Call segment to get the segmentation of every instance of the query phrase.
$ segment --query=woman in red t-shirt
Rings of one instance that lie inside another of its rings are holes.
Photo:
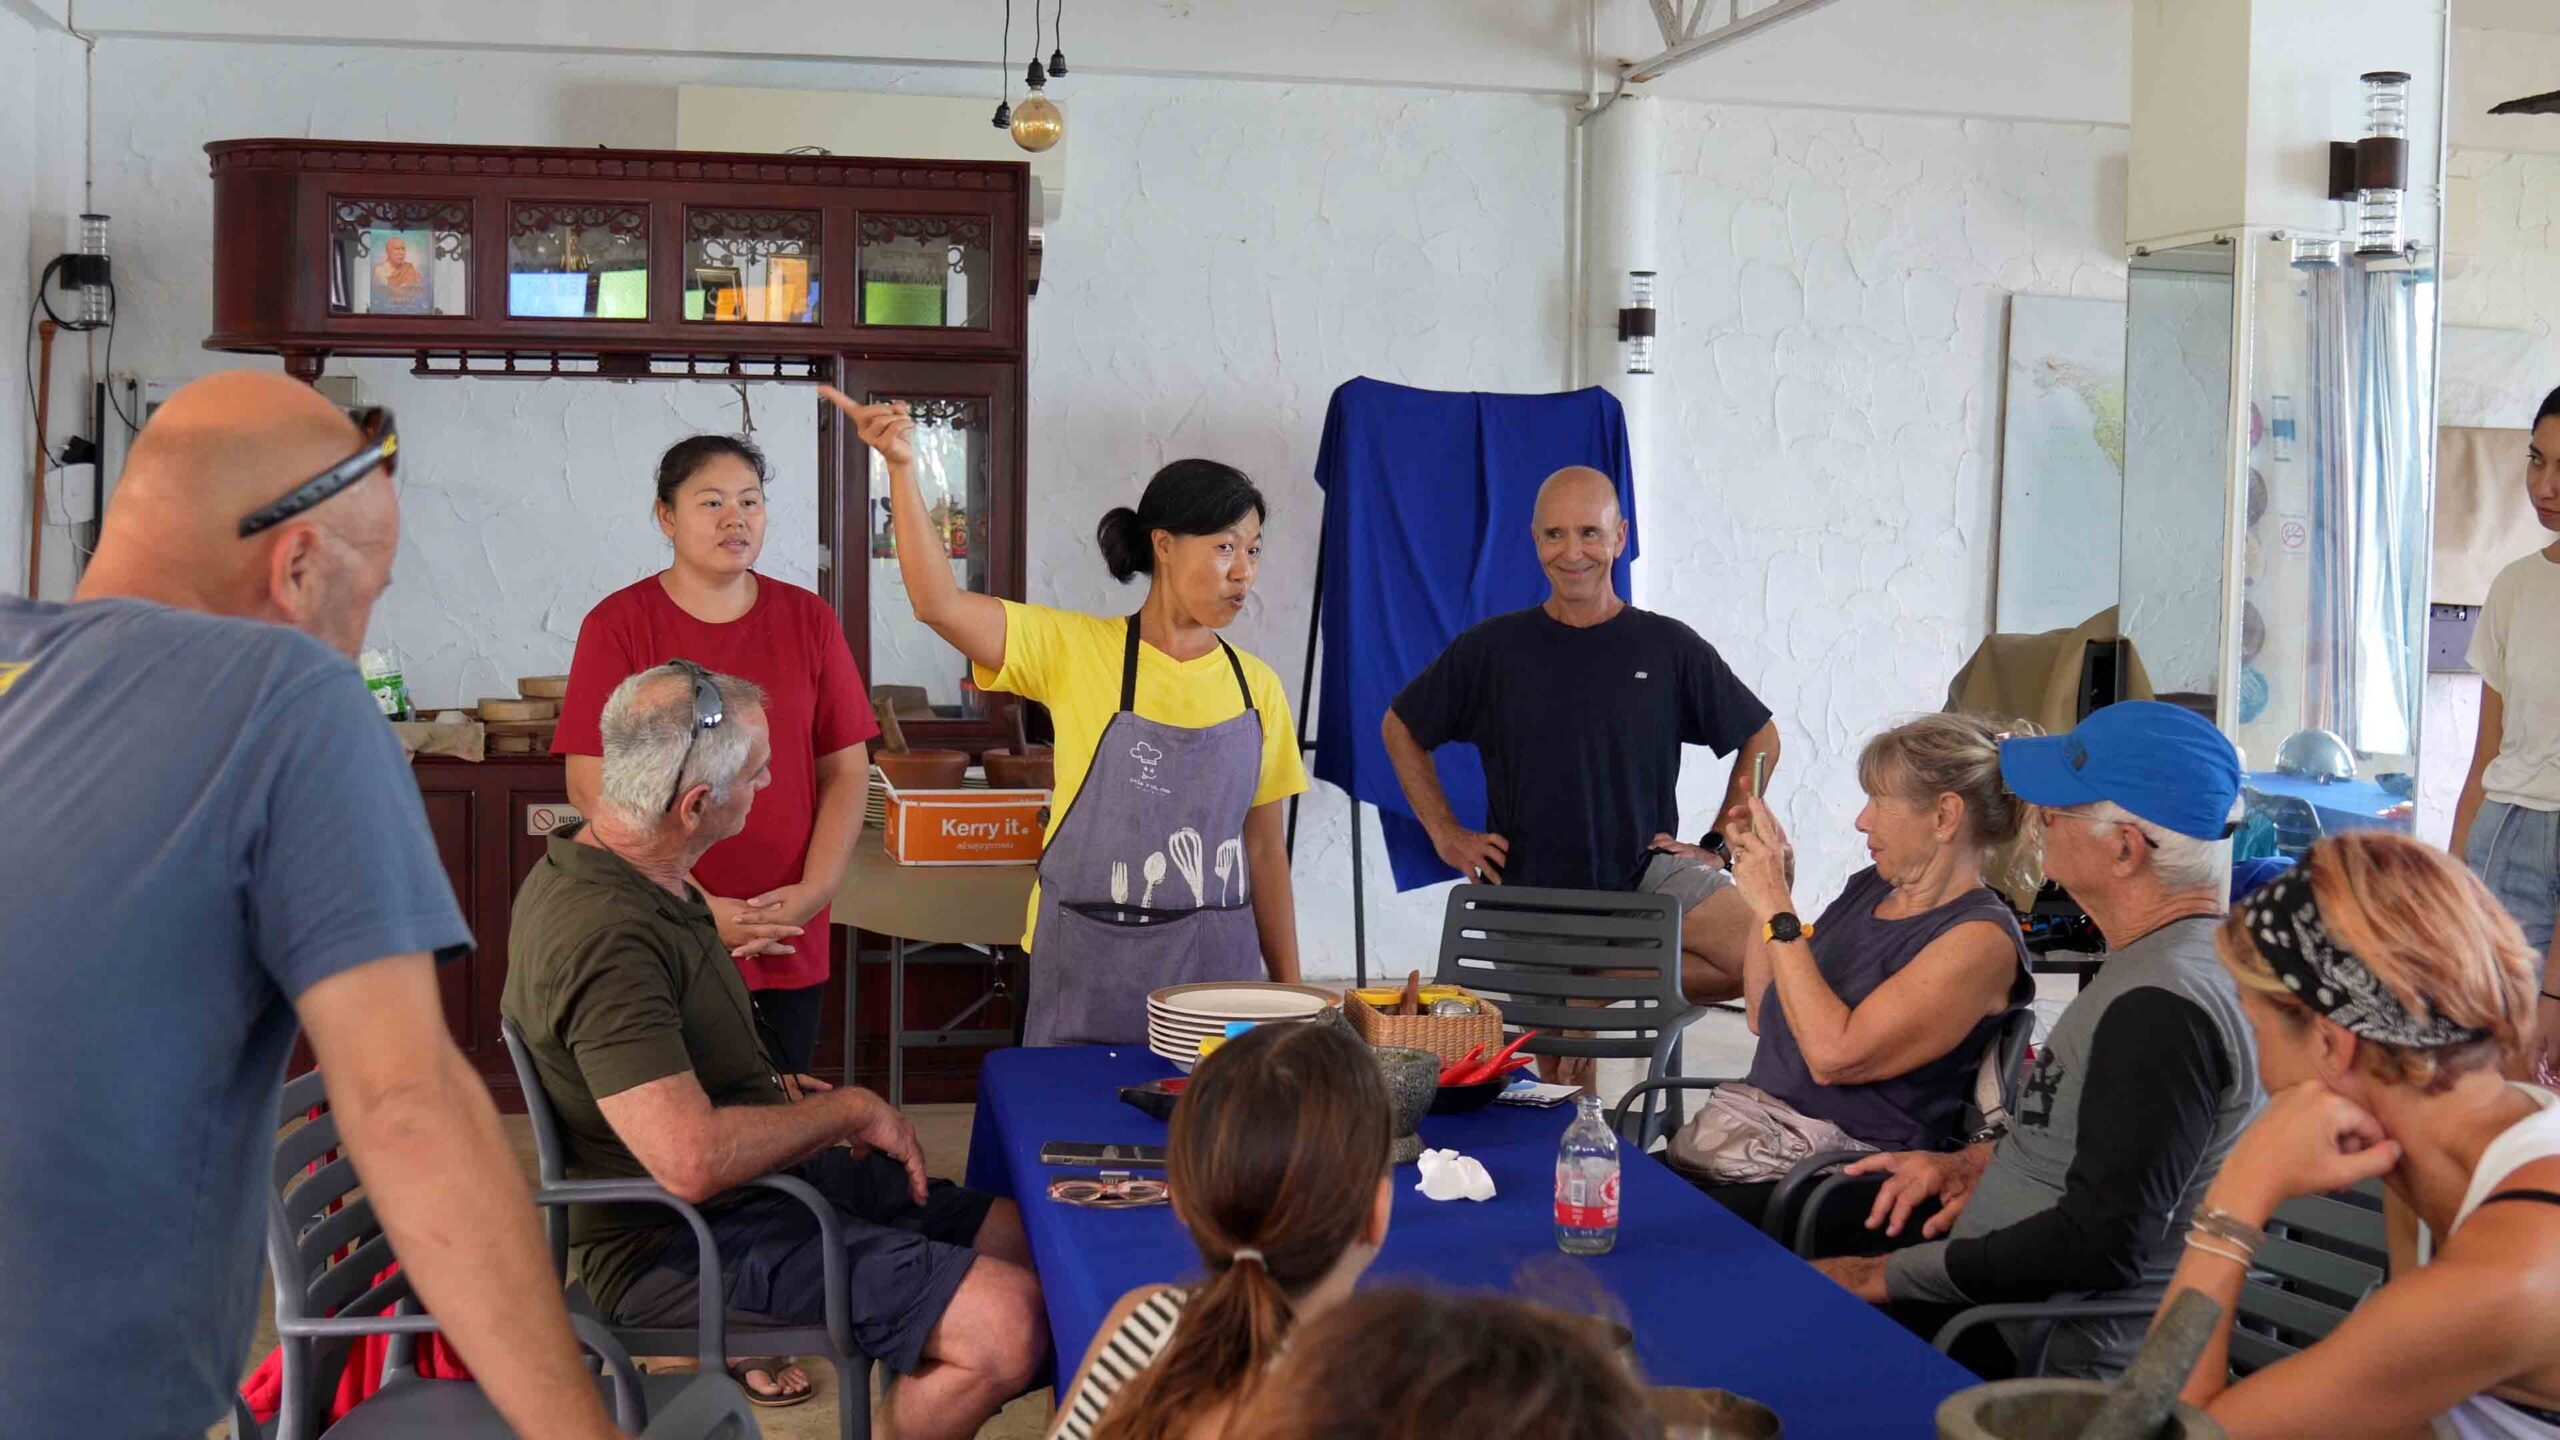
[[[753,445],[727,436],[699,435],[672,445],[657,466],[655,520],[674,545],[669,568],[604,598],[582,623],[553,750],[566,757],[570,800],[592,813],[601,783],[600,712],[615,686],[631,675],[681,657],[748,680],[765,690],[772,751],[772,784],[758,794],[743,832],[707,851],[693,872],[783,1053],[774,1057],[786,1073],[807,1071],[815,1047],[830,959],[829,909],[864,820],[868,781],[867,742],[880,731],[836,613],[813,592],[755,573],[766,527],[764,457]]]

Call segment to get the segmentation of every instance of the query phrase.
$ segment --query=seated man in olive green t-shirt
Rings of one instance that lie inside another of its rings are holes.
[[[729,1192],[757,1175],[786,1170],[816,1186],[841,1213],[855,1339],[905,1380],[890,1401],[900,1436],[967,1436],[1029,1383],[1049,1349],[1041,1296],[1015,1205],[927,1177],[911,1125],[873,1093],[776,1072],[760,1039],[748,990],[688,872],[705,849],[741,830],[756,792],[768,782],[769,741],[761,694],[750,684],[676,662],[626,679],[604,707],[601,804],[585,824],[559,830],[516,898],[502,1011],[522,1029],[579,1178],[649,1178],[704,1209],[719,1248],[726,1306],[741,1323],[821,1324],[826,1305],[816,1218],[794,1198],[767,1191]],[[663,1207],[581,1206],[572,1215],[572,1261],[600,1307],[622,1324],[685,1325],[696,1312],[698,1256],[691,1230]]]

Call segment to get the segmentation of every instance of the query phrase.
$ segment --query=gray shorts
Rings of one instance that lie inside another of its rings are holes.
[[[1734,883],[1729,871],[1719,866],[1711,866],[1690,858],[1663,853],[1650,854],[1635,888],[1641,893],[1668,894],[1677,900],[1684,915],[1694,910],[1716,892]]]
[[[2560,912],[2560,812],[2535,810],[2484,798],[2469,833],[2464,860],[2519,923],[2539,969],[2548,957],[2554,934],[2555,914]]]
[[[932,1182],[923,1206],[913,1203],[902,1163],[834,1148],[792,1170],[836,1205],[848,1262],[850,1315],[854,1337],[864,1351],[902,1375],[916,1369],[926,1342],[977,1257],[970,1248],[995,1199],[939,1179]],[[705,1215],[719,1252],[727,1311],[731,1324],[813,1326],[825,1323],[824,1265],[817,1219],[798,1199],[759,1190],[740,1203]],[[690,1228],[682,1228],[650,1269],[633,1281],[615,1309],[616,1324],[653,1328],[687,1328],[698,1318],[698,1249]]]

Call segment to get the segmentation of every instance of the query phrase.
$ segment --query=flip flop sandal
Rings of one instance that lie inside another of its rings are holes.
[[[768,1375],[770,1383],[779,1386],[782,1372],[795,1364],[795,1357],[752,1357],[734,1362],[726,1367],[726,1373],[736,1383],[752,1405],[765,1408],[787,1408],[801,1404],[813,1398],[816,1392],[813,1383],[796,1392],[767,1393],[750,1384],[747,1378],[750,1371],[759,1371]]]

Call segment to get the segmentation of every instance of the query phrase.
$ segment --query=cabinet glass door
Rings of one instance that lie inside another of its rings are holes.
[[[688,208],[683,313],[685,320],[761,324],[817,324],[821,318],[821,215],[814,210]]]
[[[517,317],[642,320],[648,318],[649,207],[646,203],[518,201],[512,205],[509,237],[508,314]]]
[[[897,535],[891,521],[889,475],[877,453],[865,450],[868,478],[862,543],[870,596],[870,679],[875,695],[891,698],[901,719],[966,719],[982,714],[980,698],[968,681],[968,662],[916,617],[901,566]],[[980,594],[997,593],[990,522],[995,460],[991,405],[985,397],[921,394],[892,388],[870,390],[866,402],[904,401],[914,418],[919,487],[934,524],[937,563],[947,565],[960,588]]]
[[[863,215],[859,225],[859,320],[862,325],[988,329],[992,324],[994,288],[990,224],[983,215]]]

